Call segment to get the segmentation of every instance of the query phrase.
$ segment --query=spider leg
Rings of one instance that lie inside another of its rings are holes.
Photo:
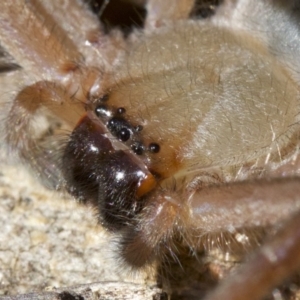
[[[220,299],[229,300],[258,300],[268,295],[272,289],[287,279],[300,268],[300,257],[299,253],[300,243],[300,215],[299,210],[270,241],[260,248],[258,252],[246,263],[230,277],[226,280],[213,292],[206,297],[205,300],[215,300]]]
[[[185,225],[199,231],[214,232],[228,230],[229,232],[232,228],[253,227],[260,227],[273,225],[288,218],[289,216],[300,208],[300,202],[299,193],[300,191],[299,178],[286,178],[284,179],[262,180],[250,182],[241,182],[217,186],[213,186],[196,191],[189,199],[187,203],[190,211],[189,220]]]
[[[145,28],[148,29],[159,27],[165,25],[174,21],[187,19],[192,9],[194,4],[194,0],[170,0],[166,1],[154,0],[148,0],[147,3],[147,18],[145,24]]]
[[[130,264],[138,268],[164,256],[166,252],[174,251],[172,243],[173,237],[179,234],[191,248],[196,249],[199,245],[199,238],[205,234],[228,233],[233,233],[237,230],[245,228],[260,228],[274,225],[286,220],[291,215],[300,208],[300,201],[299,197],[300,187],[298,178],[288,178],[284,179],[234,183],[229,185],[211,186],[202,189],[195,192],[189,197],[185,194],[178,195],[179,191],[163,191],[155,192],[149,200],[142,214],[141,221],[137,220],[138,224],[128,230],[128,235],[124,238],[121,250],[122,257]]]
[[[1,5],[0,22],[0,43],[5,49],[27,72],[33,83],[41,79],[41,74],[43,79],[48,80],[52,80],[63,75],[62,65],[71,62],[78,64],[82,59],[81,55],[73,41],[69,39],[62,29],[54,21],[51,15],[47,14],[42,5],[36,2],[31,2],[19,0],[12,3],[6,3]]]
[[[7,94],[1,101],[9,112],[6,118],[3,131],[6,132],[6,141],[9,146],[9,152],[16,152],[23,162],[28,162],[42,177],[46,177],[46,181],[52,178],[50,185],[57,186],[57,181],[60,176],[58,159],[57,142],[42,138],[46,125],[42,126],[45,120],[41,120],[40,115],[50,114],[60,121],[66,123],[68,130],[72,129],[85,111],[84,104],[91,88],[95,82],[100,77],[101,73],[97,68],[89,68],[85,66],[83,57],[73,40],[69,38],[64,30],[56,24],[55,20],[38,1],[25,1],[17,0],[14,4],[6,3],[1,5],[0,22],[0,43],[22,68],[15,73],[0,77],[1,85],[5,85],[6,76],[15,76],[21,80],[12,89],[14,93]],[[34,125],[38,122],[43,131],[37,132]]]

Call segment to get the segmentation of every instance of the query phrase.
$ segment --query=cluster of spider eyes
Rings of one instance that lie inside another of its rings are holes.
[[[110,96],[106,95],[100,99],[101,103],[95,107],[95,112],[96,116],[106,123],[106,127],[111,133],[115,137],[122,142],[126,142],[131,141],[130,146],[134,153],[138,155],[142,155],[147,151],[151,153],[157,153],[161,150],[159,144],[155,143],[151,143],[147,146],[144,145],[142,141],[138,138],[137,133],[143,131],[143,125],[132,126],[125,117],[126,109],[122,107],[118,107],[117,109],[112,109],[104,102],[107,102]]]

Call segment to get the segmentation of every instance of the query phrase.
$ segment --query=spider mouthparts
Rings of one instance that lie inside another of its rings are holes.
[[[150,172],[143,161],[125,145],[112,136],[103,123],[93,113],[89,113],[81,118],[71,135],[65,150],[63,158],[63,167],[65,179],[68,191],[78,199],[96,206],[99,212],[101,222],[110,229],[115,230],[121,229],[123,225],[128,223],[128,219],[133,218],[143,205],[143,197],[156,187],[156,180]]]
[[[146,194],[152,190],[154,189],[157,184],[156,180],[152,174],[150,173],[151,174],[147,174],[143,180],[141,180],[136,192],[136,196],[139,198]]]

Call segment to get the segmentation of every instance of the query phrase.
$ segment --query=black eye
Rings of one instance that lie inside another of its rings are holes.
[[[126,128],[122,128],[117,134],[118,139],[119,139],[124,142],[128,140],[129,139],[131,134],[130,135],[130,130]]]
[[[153,153],[158,153],[160,150],[160,146],[156,143],[150,143],[149,146],[149,151]]]
[[[117,137],[122,141],[126,141],[129,139],[132,132],[132,128],[129,123],[124,118],[118,117],[114,117],[108,121],[107,126],[108,130],[115,136]]]
[[[110,115],[110,111],[108,109],[106,105],[98,105],[95,109],[95,114],[99,117],[104,116],[108,116]]]
[[[117,110],[117,113],[120,114],[124,114],[126,112],[125,108],[121,107],[120,106]]]
[[[135,143],[132,147],[132,149],[134,152],[135,153],[138,155],[142,155],[143,154],[145,149],[144,150],[144,146],[140,143]]]

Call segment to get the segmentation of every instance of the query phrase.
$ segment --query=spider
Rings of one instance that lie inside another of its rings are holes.
[[[218,7],[215,14],[207,19],[189,18],[197,5],[196,1],[150,0],[145,4],[147,15],[143,30],[136,30],[125,38],[118,30],[106,35],[98,20],[81,1],[18,1],[0,4],[0,42],[5,51],[9,67],[1,78],[2,100],[2,136],[8,149],[19,160],[30,167],[41,181],[49,188],[66,190],[79,201],[96,207],[99,223],[119,237],[119,253],[121,261],[135,270],[168,261],[168,257],[177,258],[178,244],[194,252],[201,247],[203,240],[222,235],[228,239],[249,238],[245,233],[266,228],[281,228],[245,265],[204,299],[261,299],[279,284],[283,282],[299,268],[300,258],[297,249],[299,245],[299,160],[298,156],[299,134],[299,19],[297,2],[235,0],[227,0]],[[247,247],[246,242],[240,241],[241,247]]]

